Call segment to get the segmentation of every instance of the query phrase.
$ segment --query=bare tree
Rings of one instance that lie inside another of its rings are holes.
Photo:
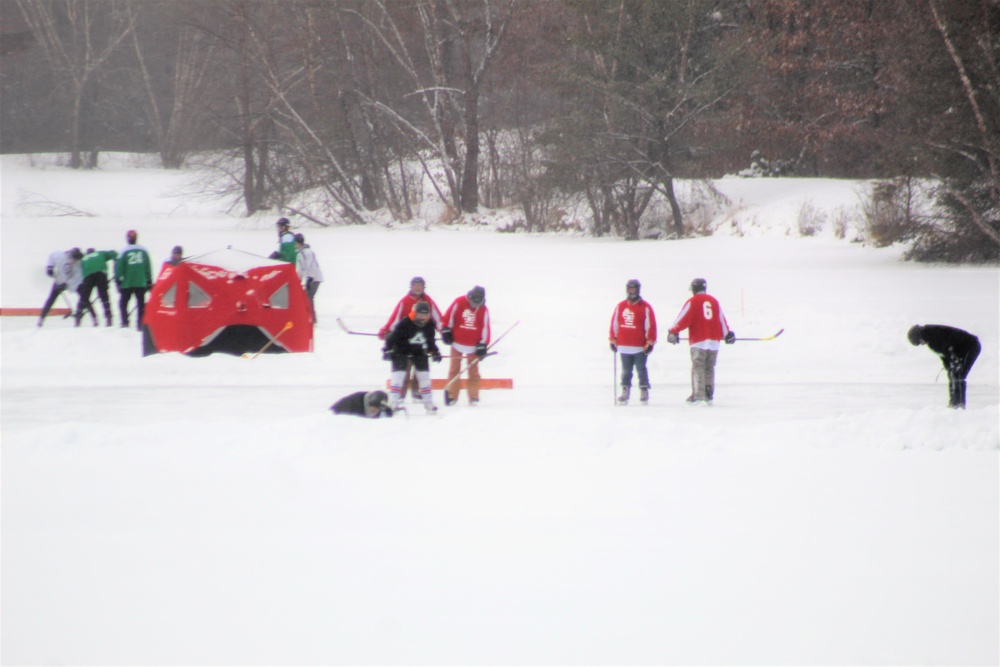
[[[131,3],[126,7],[135,28],[130,32],[141,89],[144,93],[146,113],[154,135],[163,166],[167,168],[180,168],[196,138],[196,123],[202,106],[199,101],[205,86],[216,45],[207,39],[205,34],[183,23],[177,13],[192,6],[181,8],[177,0],[167,3]],[[153,75],[147,65],[150,51],[153,58],[173,58],[172,76],[169,82]],[[172,40],[168,47],[158,51],[151,47],[152,41]],[[141,29],[148,24],[148,30]]]
[[[69,84],[71,109],[70,144],[70,167],[96,166],[96,144],[84,146],[84,126],[92,123],[97,114],[87,105],[95,102],[97,80],[108,59],[133,30],[133,14],[129,11],[127,0],[16,0],[23,17],[42,46],[54,70]],[[84,150],[89,150],[88,158],[84,159]]]

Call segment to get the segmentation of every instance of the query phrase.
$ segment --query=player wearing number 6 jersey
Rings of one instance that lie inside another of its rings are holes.
[[[707,283],[704,279],[698,278],[691,282],[692,297],[685,303],[673,324],[668,331],[668,343],[678,344],[680,331],[688,329],[692,364],[692,393],[686,401],[691,404],[712,404],[715,382],[714,371],[721,340],[730,345],[735,342],[735,334],[730,329],[717,299],[706,293]]]

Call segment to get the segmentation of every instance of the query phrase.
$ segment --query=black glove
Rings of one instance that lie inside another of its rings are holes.
[[[54,275],[54,271],[53,267],[49,266],[50,267],[46,267],[46,273],[49,277],[53,277]]]
[[[442,329],[441,334],[441,338],[444,344],[448,345],[452,345],[454,341],[453,333],[451,329],[446,327]]]
[[[647,344],[644,349],[645,354],[647,355],[651,354],[654,348],[654,344]]]
[[[481,359],[487,355],[487,345],[481,343],[476,346],[475,354]]]
[[[66,289],[68,284],[64,283],[58,283],[54,286],[57,290],[58,291],[62,291]]]
[[[384,348],[382,350],[382,356],[383,360],[387,361],[391,361],[393,354],[393,350]]]
[[[612,342],[613,343],[609,343],[610,350],[614,353],[618,352],[617,351],[617,346],[616,344]]]
[[[736,335],[731,329],[726,335],[724,340],[726,344],[734,344],[736,340]]]
[[[388,406],[383,406],[380,410],[382,416],[389,418],[393,417],[393,409]]]
[[[679,342],[679,338],[678,334],[674,333],[668,333],[667,339],[669,344],[676,344]]]
[[[442,361],[442,356],[440,352],[441,351],[436,350],[431,353],[431,359],[435,362],[437,363]]]

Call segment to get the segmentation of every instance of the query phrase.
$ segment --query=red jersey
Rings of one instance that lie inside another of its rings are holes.
[[[644,350],[647,345],[655,344],[657,337],[657,328],[654,311],[647,302],[640,298],[633,303],[626,299],[619,303],[615,308],[611,322],[609,334],[609,340],[617,345],[619,351],[628,354],[633,354]]]
[[[464,354],[473,354],[478,344],[489,345],[491,336],[489,313],[485,303],[474,310],[465,295],[455,299],[444,314],[442,327],[451,329],[454,340],[452,347]]]
[[[676,334],[685,329],[689,329],[689,341],[691,346],[705,349],[718,350],[721,342],[729,331],[728,324],[717,299],[705,293],[696,293],[683,306],[669,332]]]
[[[407,293],[397,304],[386,323],[378,332],[378,337],[384,340],[388,334],[401,319],[409,315],[414,305],[419,301],[425,301],[431,306],[431,317],[435,323],[435,328],[440,329],[442,320],[442,316],[440,311],[431,297],[425,293],[419,297],[415,297],[412,293]]]

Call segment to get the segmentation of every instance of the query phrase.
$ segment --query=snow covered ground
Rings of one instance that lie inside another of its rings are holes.
[[[716,184],[734,203],[716,236],[672,242],[497,234],[487,229],[433,226],[301,228],[324,266],[314,353],[257,358],[140,356],[140,334],[51,318],[38,330],[34,318],[0,317],[2,660],[4,664],[995,664],[1000,663],[1000,372],[1000,274],[996,267],[921,266],[899,261],[899,249],[872,249],[835,238],[831,223],[810,239],[794,234],[804,201],[834,218],[857,204],[858,184],[844,181],[723,179]],[[178,243],[191,255],[230,245],[266,256],[274,247],[274,215],[247,220],[224,213],[228,203],[184,196],[191,174],[167,172],[123,159],[92,172],[72,172],[45,159],[3,155],[0,307],[41,307],[50,287],[42,266],[50,251],[72,247],[120,248],[131,227],[159,264]],[[375,421],[330,415],[327,406],[349,392],[383,386],[388,374],[376,338],[347,335],[334,324],[339,315],[355,330],[377,330],[417,274],[442,308],[476,284],[484,285],[496,335],[520,322],[483,367],[484,376],[514,378],[514,390],[487,392],[477,409],[460,402],[433,418],[412,407],[410,417]],[[613,358],[606,343],[609,314],[634,276],[665,330],[685,300],[690,279],[704,276],[739,336],[783,335],[775,341],[727,345],[720,354],[714,407],[688,408],[688,349],[660,342],[650,359],[651,405],[615,407]],[[970,377],[968,410],[947,410],[947,382],[933,353],[910,346],[904,333],[914,323],[946,323],[977,333],[984,349]]]

